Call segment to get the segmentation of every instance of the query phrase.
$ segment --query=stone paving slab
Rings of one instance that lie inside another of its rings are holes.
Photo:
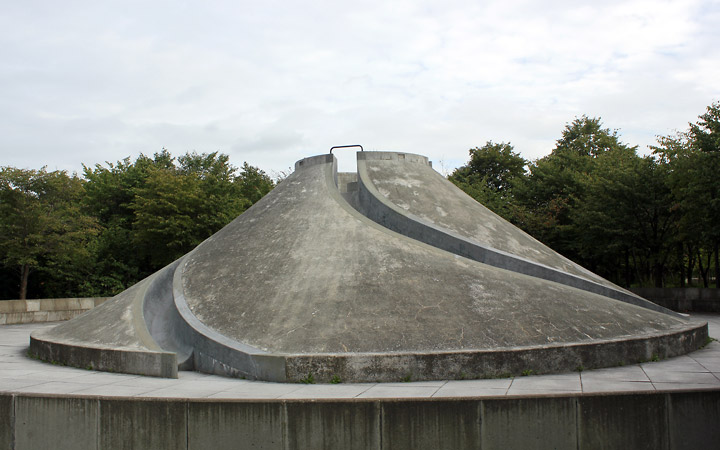
[[[247,400],[296,399],[450,398],[508,397],[568,394],[575,395],[619,392],[669,391],[682,390],[720,390],[720,342],[714,341],[701,350],[682,356],[662,361],[572,373],[495,379],[355,384],[286,384],[233,379],[195,372],[180,372],[178,379],[170,379],[101,372],[53,365],[26,357],[30,332],[53,324],[0,325],[0,392],[5,392],[81,396],[152,398],[243,399]],[[720,314],[692,314],[692,320],[708,321],[710,336],[720,337]]]
[[[655,370],[648,374],[649,377],[654,384],[663,383],[701,384],[706,384],[720,386],[720,381],[717,376],[711,373],[678,372],[657,370]]]
[[[662,370],[671,370],[681,372],[707,372],[708,370],[690,356],[685,355],[663,361]],[[645,362],[642,366],[645,371],[651,370],[657,370],[659,366]]]
[[[654,385],[649,381],[644,382],[630,381],[602,380],[591,380],[593,381],[583,382],[582,389],[583,393],[593,393],[616,392],[634,392],[655,391],[656,389]]]
[[[100,386],[86,387],[86,388],[73,393],[80,395],[97,396],[128,397],[138,397],[143,395],[150,391],[147,387],[141,386],[120,386],[116,385],[114,386],[102,385]]]
[[[603,381],[609,382],[613,381],[624,382],[651,382],[641,365],[634,365],[632,366],[628,366],[588,371],[581,373],[581,379],[584,386],[586,382]]]
[[[661,391],[659,392],[677,390],[682,391],[686,391],[691,390],[695,391],[700,390],[717,391],[720,389],[720,385],[712,384],[699,384],[677,383],[653,383],[656,391]]]
[[[554,393],[573,394],[582,392],[580,373],[558,374],[539,376],[527,376],[514,378],[512,383],[507,391],[507,395],[526,395],[529,393],[535,393],[539,392],[548,393]]]
[[[229,398],[266,399],[276,399],[282,396],[301,389],[305,385],[299,384],[286,384],[263,382],[244,381],[233,387],[211,396],[210,398],[221,398],[226,395]]]
[[[513,378],[501,378],[497,379],[475,380],[455,380],[449,381],[439,389],[433,396],[435,398],[444,397],[448,398],[457,397],[463,397],[504,396],[513,382]]]
[[[437,391],[432,397],[435,398],[459,398],[492,397],[501,397],[506,395],[508,389],[488,388],[479,388],[467,389],[447,388],[443,388]]]
[[[335,385],[307,385],[279,397],[283,399],[345,399],[358,397],[370,389],[374,385],[370,384],[349,384],[344,386],[337,384]]]
[[[407,383],[407,386],[385,386],[381,384],[376,385],[356,397],[358,398],[424,398],[431,397],[441,388],[434,386],[413,386],[412,383]]]

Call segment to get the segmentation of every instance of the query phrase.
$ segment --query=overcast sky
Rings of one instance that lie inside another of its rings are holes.
[[[23,0],[0,3],[0,165],[81,171],[81,164],[92,165],[167,149],[177,156],[188,151],[227,153],[236,167],[246,161],[271,173],[287,169],[299,158],[328,152],[332,145],[362,144],[366,150],[392,150],[428,155],[438,170],[449,170],[466,162],[469,149],[489,140],[509,142],[528,160],[549,154],[565,125],[578,116],[601,117],[606,128],[618,129],[623,141],[646,152],[657,136],[684,129],[720,97],[720,0],[488,1],[449,0],[315,1],[59,1]],[[348,150],[338,152],[342,170],[354,170],[354,154]]]

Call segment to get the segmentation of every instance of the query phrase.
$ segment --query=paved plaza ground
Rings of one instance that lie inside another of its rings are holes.
[[[193,372],[181,371],[178,380],[102,372],[59,366],[28,358],[26,354],[31,331],[55,325],[53,323],[0,326],[0,392],[112,397],[214,399],[343,399],[500,397],[684,390],[720,390],[720,342],[714,341],[702,349],[686,355],[666,360],[605,369],[559,374],[496,379],[385,383],[297,384],[275,383],[233,379]],[[710,337],[720,338],[720,314],[691,314],[691,321],[708,321]]]

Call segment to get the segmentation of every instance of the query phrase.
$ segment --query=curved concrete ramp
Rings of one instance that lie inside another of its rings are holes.
[[[477,202],[431,168],[425,156],[391,152],[358,152],[358,208],[368,217],[394,231],[456,254],[498,267],[564,284],[662,312],[671,312],[609,282],[557,253]]]
[[[317,381],[396,381],[409,377],[414,380],[489,377],[526,372],[545,373],[608,366],[682,354],[700,347],[707,337],[707,325],[692,324],[672,315],[629,304],[573,286],[485,264],[398,233],[367,218],[347,202],[337,186],[336,160],[330,154],[299,160],[296,171],[259,202],[175,264],[154,275],[152,287],[144,288],[142,314],[146,327],[125,327],[129,339],[151,336],[153,344],[175,354],[183,367],[224,375],[276,381],[298,381],[311,376]],[[92,326],[87,320],[69,323],[32,338],[51,347],[58,337],[76,329],[75,342],[81,345],[82,328]],[[124,314],[122,297],[100,314],[107,322],[112,314]],[[339,177],[349,183],[353,177]]]
[[[161,348],[151,336],[146,326],[142,310],[146,293],[161,272],[160,271],[97,307],[72,320],[62,323],[56,327],[35,332],[31,335],[30,354],[50,362],[97,370],[176,378],[178,366],[176,353]]]

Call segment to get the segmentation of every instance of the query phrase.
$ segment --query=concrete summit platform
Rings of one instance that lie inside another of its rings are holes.
[[[534,448],[581,449],[604,448],[692,449],[718,448],[720,437],[720,342],[711,342],[701,350],[666,360],[591,371],[482,380],[447,380],[400,383],[289,384],[235,379],[181,370],[175,379],[111,373],[53,365],[27,357],[29,333],[47,328],[48,324],[0,326],[0,449],[89,449],[112,448],[195,449],[207,448],[348,449]],[[720,336],[720,315],[692,314],[693,323],[709,323],[711,336]]]
[[[423,156],[390,152],[358,152],[358,174],[338,174],[334,155],[321,155],[297,161],[296,171],[254,206],[182,258],[81,317],[32,334],[31,352],[40,358],[73,366],[174,378],[179,370],[190,369],[233,377],[290,382],[312,377],[318,381],[360,382],[486,378],[527,373],[549,373],[632,364],[638,361],[678,356],[704,345],[708,328],[640,298],[569,261],[483,207],[435,172]]]

